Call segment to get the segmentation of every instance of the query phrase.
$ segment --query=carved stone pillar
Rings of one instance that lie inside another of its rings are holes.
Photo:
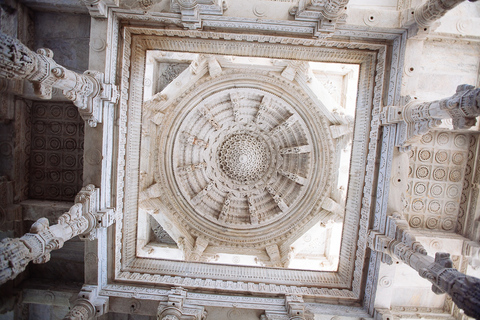
[[[50,251],[62,248],[64,242],[78,235],[88,235],[91,239],[95,234],[95,228],[100,226],[105,227],[112,222],[111,216],[114,214],[110,211],[101,213],[97,209],[97,203],[96,199],[98,190],[92,185],[88,185],[82,189],[76,197],[75,203],[68,212],[59,217],[58,224],[50,226],[49,221],[45,218],[41,218],[32,225],[30,232],[19,238],[12,239],[7,237],[0,242],[0,284],[15,278],[20,273],[25,269],[29,262],[33,260],[34,263],[44,263],[50,260]]]
[[[84,286],[80,292],[77,299],[72,307],[68,313],[64,318],[64,320],[87,320],[95,318],[104,314],[108,312],[109,301],[108,297],[98,295],[98,288],[95,286]]]
[[[451,117],[454,129],[466,129],[476,124],[476,119],[480,114],[480,89],[473,86],[464,84],[458,86],[455,94],[450,97],[430,102],[423,102],[415,100],[411,100],[404,107],[392,106],[386,106],[382,114],[382,125],[397,124],[396,146],[405,148],[429,131],[429,129],[439,126],[441,123],[441,119],[447,119]]]
[[[79,108],[79,112],[82,117],[90,126],[95,127],[102,119],[102,105],[103,101],[116,101],[117,97],[117,91],[115,86],[103,82],[103,74],[95,71],[86,71],[83,75],[69,70],[56,63],[53,59],[53,52],[49,49],[39,49],[36,54],[18,40],[0,32],[0,77],[11,79],[23,79],[31,81],[33,83],[35,94],[43,99],[50,99],[52,96],[52,90],[54,87],[63,90],[63,94],[75,104]]]
[[[388,217],[386,233],[382,234],[372,231],[369,232],[369,245],[372,250],[386,254],[392,258],[397,259],[402,261],[414,269],[424,278],[428,280],[432,283],[432,289],[436,294],[445,293],[449,294],[454,302],[459,308],[463,309],[466,315],[477,318],[480,316],[480,279],[465,275],[453,268],[453,264],[448,253],[436,253],[435,259],[427,255],[426,251],[421,244],[416,241],[414,236],[409,233],[407,222],[402,219],[397,215]]]
[[[414,17],[416,22],[418,26],[423,27],[427,27],[431,25],[435,21],[443,16],[450,10],[465,0],[428,0],[427,2],[415,9]],[[471,2],[474,2],[478,0],[468,0]]]

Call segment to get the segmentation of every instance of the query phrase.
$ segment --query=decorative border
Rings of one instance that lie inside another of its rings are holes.
[[[119,125],[117,183],[117,211],[125,216],[118,217],[116,227],[115,270],[114,279],[123,281],[147,284],[179,285],[193,288],[200,287],[236,292],[283,294],[288,293],[327,298],[359,299],[363,295],[362,288],[366,258],[366,236],[371,217],[379,131],[379,116],[383,94],[385,66],[388,44],[370,44],[366,42],[345,42],[258,35],[231,34],[216,32],[189,31],[150,29],[138,27],[125,27],[123,31],[123,48],[121,73],[121,94],[119,112]],[[354,63],[360,64],[360,74],[356,122],[352,152],[354,156],[351,163],[350,181],[338,273],[219,265],[178,261],[156,260],[135,257],[136,212],[138,176],[138,158],[136,166],[131,160],[138,156],[142,97],[142,82],[145,51],[150,49],[157,49],[169,51],[185,51],[216,54],[225,54],[331,62]],[[398,57],[400,50],[394,48],[391,52]],[[397,79],[398,68],[394,74]]]

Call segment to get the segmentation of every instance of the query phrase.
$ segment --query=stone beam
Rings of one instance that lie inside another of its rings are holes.
[[[385,107],[382,113],[381,118],[382,125],[397,124],[397,134],[395,140],[395,145],[406,150],[412,144],[431,129],[440,125],[442,119],[452,119],[454,129],[468,129],[476,124],[476,117],[480,116],[480,89],[470,85],[463,84],[458,86],[455,94],[450,97],[430,102],[425,102],[414,100],[410,100],[404,107],[396,106],[389,106]]]
[[[69,211],[60,216],[57,224],[50,226],[47,218],[41,218],[32,225],[30,232],[19,238],[5,238],[0,243],[0,284],[13,279],[24,270],[30,261],[38,264],[50,261],[50,252],[54,250],[62,248],[65,242],[78,235],[91,239],[95,237],[96,228],[105,227],[113,223],[113,210],[108,210],[101,213],[98,209],[97,196],[99,190],[92,185],[88,185],[82,189],[76,197],[75,204],[71,207]]]
[[[95,127],[97,123],[102,122],[102,107],[104,101],[116,102],[118,94],[116,86],[109,84],[103,82],[104,74],[96,71],[88,70],[82,75],[67,69],[53,61],[53,52],[49,49],[39,49],[36,54],[18,40],[0,32],[0,77],[15,80],[20,80],[24,79],[32,82],[35,94],[42,99],[51,99],[53,87],[63,90],[63,94],[75,104],[79,108],[79,112],[82,117],[91,127]]]
[[[466,275],[453,268],[453,264],[448,253],[436,253],[435,259],[427,255],[426,251],[422,246],[409,231],[407,222],[397,214],[392,215],[387,218],[387,226],[385,234],[373,231],[369,232],[368,239],[369,247],[373,250],[387,255],[393,259],[397,259],[405,263],[418,272],[420,276],[428,280],[432,283],[432,289],[436,294],[446,293],[450,295],[453,301],[459,308],[463,309],[466,315],[476,318],[480,317],[480,279]]]

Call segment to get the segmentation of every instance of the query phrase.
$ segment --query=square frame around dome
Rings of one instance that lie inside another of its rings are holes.
[[[123,30],[123,44],[119,57],[121,80],[118,126],[119,132],[117,149],[118,159],[116,177],[116,198],[118,217],[116,228],[114,271],[113,277],[116,281],[149,285],[168,286],[175,285],[193,289],[201,287],[205,290],[221,290],[230,292],[273,295],[281,293],[298,294],[320,301],[335,299],[358,301],[364,296],[369,296],[373,285],[367,279],[376,268],[376,257],[370,262],[367,253],[367,229],[373,222],[376,183],[375,170],[378,165],[380,130],[379,114],[382,103],[398,103],[399,95],[398,73],[403,62],[404,40],[401,36],[390,34],[387,40],[370,41],[298,39],[286,37],[153,29],[127,26]],[[166,51],[205,53],[328,62],[352,63],[360,65],[360,72],[350,175],[338,272],[309,271],[273,268],[215,265],[206,263],[140,258],[136,256],[136,242],[140,137],[143,95],[142,91],[146,51],[156,49]],[[387,62],[391,64],[389,74],[385,73]]]

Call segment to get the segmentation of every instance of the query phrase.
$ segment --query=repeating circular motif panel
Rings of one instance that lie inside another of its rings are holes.
[[[10,143],[4,142],[5,143],[0,143],[0,155],[5,156],[3,157],[8,157],[12,155],[13,149]]]
[[[465,159],[466,158],[464,153],[458,152],[457,152],[453,154],[452,158],[452,162],[456,165],[462,165],[464,163]]]
[[[428,210],[433,213],[439,213],[441,209],[441,205],[439,201],[435,200],[433,200],[429,202],[428,206]]]
[[[429,167],[425,166],[419,166],[416,171],[416,174],[418,178],[423,179],[427,179],[429,177],[430,171]]]
[[[446,163],[448,159],[448,151],[444,150],[440,150],[435,153],[435,158],[436,162],[440,163],[441,164]]]
[[[412,202],[412,210],[418,212],[420,212],[424,210],[425,206],[425,204],[423,200],[421,199],[414,199]]]
[[[433,179],[439,181],[444,181],[446,177],[447,173],[445,169],[443,167],[439,167],[439,168],[434,169],[433,174]]]
[[[460,190],[458,186],[454,185],[450,185],[447,189],[446,193],[449,198],[457,198],[460,194]]]
[[[449,175],[449,180],[453,182],[459,182],[461,180],[462,176],[462,171],[460,169],[456,168],[455,169],[451,169]]]
[[[431,143],[433,141],[433,137],[432,133],[428,132],[429,133],[424,134],[421,139],[421,142],[425,144]]]
[[[459,134],[455,136],[454,141],[455,146],[459,148],[463,148],[468,145],[468,140],[466,136],[462,134]]]
[[[437,228],[438,224],[438,218],[432,217],[428,217],[425,224],[428,229],[433,229]]]
[[[448,218],[446,219],[444,219],[441,224],[442,229],[449,231],[453,230],[455,227],[455,220]]]
[[[414,191],[415,195],[422,195],[426,193],[427,187],[424,183],[419,182],[415,184],[415,186]]]
[[[449,134],[445,132],[441,132],[443,133],[439,133],[437,137],[437,143],[440,145],[445,145],[449,143]]]
[[[448,214],[456,214],[458,209],[458,205],[454,202],[453,201],[449,201],[445,203],[445,213]]]
[[[422,149],[424,150],[420,150],[418,154],[418,157],[420,161],[425,162],[430,161],[431,157],[431,151],[427,149]]]
[[[437,198],[442,196],[443,192],[443,186],[439,184],[433,184],[430,189],[430,192],[432,196]]]
[[[423,222],[423,218],[420,216],[413,216],[409,218],[409,223],[412,228],[420,228],[422,226]]]

